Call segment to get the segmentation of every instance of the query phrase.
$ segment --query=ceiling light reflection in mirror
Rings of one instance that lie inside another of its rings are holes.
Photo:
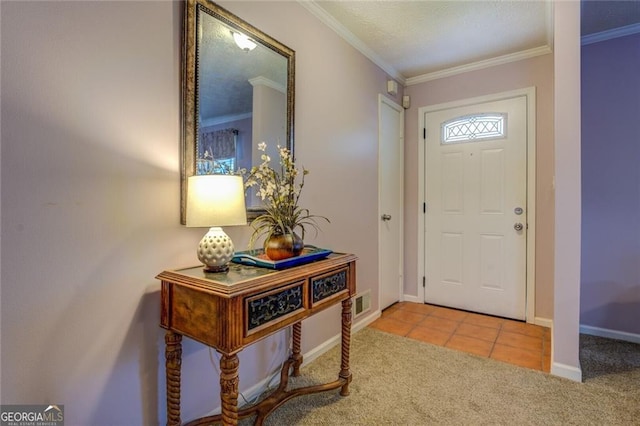
[[[259,43],[220,20],[201,12],[198,18],[200,40],[197,47],[198,67],[197,89],[199,94],[197,107],[198,111],[198,125],[196,154],[199,160],[207,149],[200,146],[207,132],[229,128],[238,129],[236,141],[236,169],[250,169],[252,165],[260,164],[260,153],[257,148],[259,143],[265,141],[272,152],[266,152],[272,158],[277,158],[277,145],[287,145],[287,59],[271,49]],[[246,202],[249,208],[262,204],[256,197],[249,197]]]

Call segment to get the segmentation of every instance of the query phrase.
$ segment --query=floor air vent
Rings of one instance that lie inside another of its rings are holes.
[[[355,296],[355,312],[354,317],[356,318],[361,315],[361,314],[370,310],[371,306],[370,289],[365,292]]]

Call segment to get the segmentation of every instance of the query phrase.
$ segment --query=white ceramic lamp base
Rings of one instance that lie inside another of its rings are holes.
[[[211,227],[202,239],[199,244],[197,252],[198,259],[205,265],[204,270],[210,272],[222,272],[228,270],[228,264],[231,260],[234,254],[234,246],[230,237],[225,233],[221,227]]]

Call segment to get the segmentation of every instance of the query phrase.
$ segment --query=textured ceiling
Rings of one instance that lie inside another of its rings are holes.
[[[316,1],[315,4],[324,10],[379,56],[384,61],[406,78],[539,47],[547,45],[548,5],[541,1],[369,1]]]
[[[206,13],[199,12],[200,24],[198,47],[198,63],[197,84],[200,97],[198,102],[201,125],[206,126],[222,120],[251,113],[253,106],[253,87],[250,83],[251,79],[261,77],[286,91],[287,79],[287,59],[261,44],[251,51],[243,51],[234,43],[231,27]]]
[[[390,74],[401,81],[412,78],[416,80],[423,76],[502,57],[539,54],[551,51],[552,39],[552,0],[475,0],[471,1],[453,0],[446,1],[428,0],[373,0],[309,1],[299,0],[301,4],[357,46]],[[640,0],[612,1],[582,0],[582,36],[632,25],[640,26]]]
[[[582,35],[589,35],[627,26],[640,24],[640,1],[636,0],[614,1],[597,1],[589,0],[582,2],[581,17],[581,29]]]

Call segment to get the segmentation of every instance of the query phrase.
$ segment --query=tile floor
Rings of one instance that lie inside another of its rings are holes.
[[[545,372],[550,372],[550,354],[551,342],[550,329],[535,325],[513,320],[467,312],[433,305],[405,302],[399,302],[384,310],[380,318],[369,326],[380,330],[437,345]]]

